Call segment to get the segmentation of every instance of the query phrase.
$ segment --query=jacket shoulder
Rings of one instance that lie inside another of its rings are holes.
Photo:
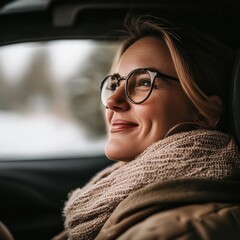
[[[142,240],[146,239],[151,240],[157,239],[168,240],[172,239],[191,240],[196,240],[200,239],[203,240],[207,239],[216,240],[226,240],[224,239],[233,240],[240,239],[240,205],[217,203],[208,203],[204,204],[198,204],[183,206],[155,213],[136,225],[134,225],[121,235],[117,240]]]

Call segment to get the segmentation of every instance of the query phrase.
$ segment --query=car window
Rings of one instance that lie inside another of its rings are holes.
[[[99,99],[99,88],[101,80],[108,72],[117,47],[114,42],[90,40],[56,40],[54,41],[24,43],[2,46],[0,51],[0,159],[20,159],[67,156],[79,156],[98,155],[103,154],[105,139],[105,126]]]

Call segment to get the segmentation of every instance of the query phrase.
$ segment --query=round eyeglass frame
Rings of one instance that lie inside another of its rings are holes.
[[[134,104],[140,104],[144,102],[148,99],[152,92],[152,91],[155,81],[156,78],[159,77],[165,80],[170,80],[179,82],[179,79],[175,77],[170,76],[159,71],[154,68],[137,68],[133,70],[126,76],[120,76],[117,74],[112,74],[105,76],[102,82],[101,83],[100,87],[101,101],[102,105],[106,108],[108,108],[107,104],[104,104],[103,100],[102,99],[102,91],[105,81],[110,77],[116,79],[117,84],[118,88],[120,85],[120,81],[125,80],[126,80],[125,89],[125,94],[127,97],[128,101],[129,101]],[[151,78],[151,87],[149,92],[146,97],[142,100],[137,102],[135,101],[130,97],[127,88],[128,90],[128,80],[135,71],[147,71],[149,74]],[[116,90],[112,92],[112,95],[108,97],[110,97],[113,95]]]

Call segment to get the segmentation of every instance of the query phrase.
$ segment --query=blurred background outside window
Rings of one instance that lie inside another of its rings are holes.
[[[99,88],[101,80],[109,71],[117,48],[115,43],[89,40],[67,40],[61,41],[56,41],[31,43],[25,43],[3,46],[0,49],[0,159],[25,159],[74,156],[84,156],[103,155],[106,136],[105,135],[105,125],[101,108],[99,96]]]

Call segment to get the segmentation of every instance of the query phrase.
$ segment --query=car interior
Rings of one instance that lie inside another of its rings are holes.
[[[186,23],[220,40],[234,50],[237,54],[233,75],[229,77],[230,92],[229,107],[229,128],[240,148],[240,33],[239,29],[240,17],[240,2],[233,0],[193,0],[115,0],[4,0],[0,2],[0,136],[0,219],[8,228],[16,240],[47,240],[62,231],[64,227],[64,221],[62,211],[69,192],[74,189],[82,186],[95,174],[108,165],[113,163],[104,156],[105,127],[99,97],[99,88],[101,80],[108,72],[122,34],[124,19],[130,14],[148,14]],[[56,70],[50,82],[49,73],[54,66]],[[72,69],[73,73],[62,71],[66,68]],[[83,135],[86,141],[81,143]],[[55,61],[49,61],[54,57]],[[63,79],[65,75],[67,80]]]

